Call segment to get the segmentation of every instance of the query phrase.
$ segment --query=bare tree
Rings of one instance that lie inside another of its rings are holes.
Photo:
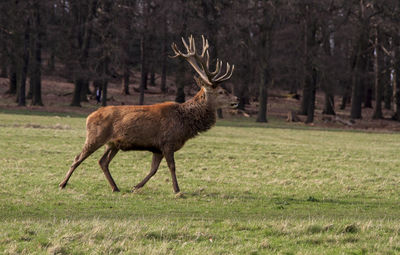
[[[32,23],[33,30],[32,37],[32,44],[33,46],[31,50],[32,54],[31,69],[31,78],[30,76],[32,87],[32,105],[36,105],[43,106],[41,88],[42,59],[42,47],[43,35],[44,31],[42,23],[42,16],[43,8],[40,0],[35,0],[33,4],[33,19]]]
[[[70,34],[71,34],[70,48],[73,54],[77,59],[76,64],[73,64],[74,68],[74,86],[73,98],[70,106],[81,106],[82,95],[86,95],[85,87],[86,89],[88,87],[89,65],[89,52],[91,44],[93,29],[93,21],[98,6],[97,0],[86,0],[84,1],[71,1],[69,14],[72,15],[72,22]]]

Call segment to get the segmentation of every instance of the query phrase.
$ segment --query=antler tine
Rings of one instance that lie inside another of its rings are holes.
[[[194,37],[191,35],[190,38],[190,45],[192,52],[194,52],[195,55],[196,53],[196,49]]]
[[[226,72],[225,74],[221,75],[219,74],[222,72],[220,72],[214,77],[213,81],[218,81],[218,80],[223,78],[228,74],[230,67],[229,63],[227,63]],[[221,69],[222,71],[222,68]]]
[[[203,47],[202,52],[200,56],[200,58],[204,66],[203,67],[203,68],[207,74],[208,75],[210,75],[209,68],[209,52],[208,50],[209,46],[207,38],[206,40],[203,34],[202,36],[202,43]]]
[[[208,56],[208,50],[209,46],[207,38],[206,40],[203,34],[202,36],[203,49],[202,52],[201,57],[203,58],[206,53]],[[208,57],[209,59],[209,56]]]
[[[221,59],[219,62],[219,68],[218,73],[214,76],[213,80],[217,78],[219,76],[220,76],[222,69],[222,67],[223,63]]]
[[[182,42],[186,49],[188,53],[184,56],[186,57],[187,56],[193,55],[193,54],[190,49],[190,45],[189,47],[188,45],[183,37],[182,38]],[[189,45],[190,43],[190,37],[189,39]]]
[[[209,85],[211,85],[210,77],[204,67],[204,65],[201,60],[202,59],[198,59],[198,55],[196,54],[193,36],[189,36],[189,45],[183,37],[181,38],[183,44],[186,49],[187,53],[185,54],[180,51],[175,43],[172,44],[172,48],[176,55],[172,57],[183,56],[188,62],[194,69],[205,83]]]
[[[231,73],[225,78],[224,78],[219,81],[224,81],[230,79],[233,73],[235,67],[233,64],[231,68]]]
[[[177,47],[177,46],[174,42],[173,44],[172,42],[171,47],[173,50],[175,54],[175,56],[171,56],[171,58],[174,58],[179,56],[183,56],[186,54],[184,54],[180,51],[179,50]]]
[[[209,70],[209,60],[210,56],[209,58],[209,53],[207,49],[206,54],[206,69]]]
[[[228,62],[227,65],[227,69],[225,74],[217,78],[213,79],[214,82],[220,82],[230,79],[233,73],[234,69],[234,65],[230,66]],[[230,71],[230,75],[229,73]]]
[[[209,64],[210,58],[208,48],[209,50],[209,44],[207,39],[202,35],[202,45],[203,47],[200,55],[197,53],[194,36],[190,34],[188,43],[182,36],[182,42],[188,53],[184,53],[179,50],[177,45],[173,42],[171,46],[176,56],[171,56],[173,57],[181,56],[185,58],[198,74],[205,84],[210,85],[229,79],[232,75],[234,68],[232,64],[232,69],[228,62],[225,74],[221,75],[223,62],[217,58],[215,66],[215,70],[211,73]]]
[[[222,63],[222,61],[217,58],[216,63],[215,71],[211,73],[211,74],[213,78],[212,80],[213,80],[220,75],[221,71]]]

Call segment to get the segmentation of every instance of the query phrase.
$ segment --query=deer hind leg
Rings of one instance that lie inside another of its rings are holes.
[[[109,167],[108,169],[109,164],[119,150],[119,149],[116,148],[111,146],[107,146],[106,150],[102,157],[99,161],[99,164],[103,171],[108,181],[111,186],[113,192],[119,192],[119,190],[109,171]]]
[[[180,191],[177,180],[175,172],[175,168],[174,153],[172,152],[167,152],[169,153],[165,153],[165,157],[167,162],[168,167],[169,167],[172,179],[173,187],[175,193],[178,194]]]
[[[99,145],[89,145],[86,143],[81,153],[76,156],[73,163],[70,168],[66,175],[66,176],[63,181],[59,184],[60,189],[64,189],[67,184],[69,179],[77,167],[88,157],[100,147]]]
[[[161,153],[158,153],[154,152],[153,155],[151,167],[150,173],[139,183],[133,187],[132,192],[139,189],[143,187],[152,176],[156,173],[158,169],[163,156]]]

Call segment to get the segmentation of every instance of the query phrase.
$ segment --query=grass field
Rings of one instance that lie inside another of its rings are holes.
[[[85,134],[85,118],[5,113],[0,114],[0,254],[244,254],[400,254],[400,134],[315,129],[302,126],[292,126],[276,121],[264,125],[246,121],[219,121],[216,127],[190,141],[176,155],[178,181],[185,197],[175,198],[166,164],[164,160],[158,172],[138,194],[130,193],[131,188],[148,173],[152,154],[145,152],[123,152],[118,154],[110,166],[111,173],[122,192],[113,194],[97,162],[102,153],[102,149],[89,158],[76,170],[65,190],[59,191],[58,186],[84,142]]]

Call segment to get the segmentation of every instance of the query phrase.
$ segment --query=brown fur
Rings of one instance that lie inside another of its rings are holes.
[[[90,155],[102,146],[106,144],[106,150],[99,163],[114,192],[119,190],[108,169],[109,163],[119,150],[147,150],[153,152],[153,158],[150,173],[133,188],[138,189],[144,186],[149,179],[155,174],[163,157],[165,157],[172,176],[173,187],[176,194],[180,191],[176,178],[175,171],[174,152],[178,151],[188,139],[195,137],[199,132],[203,132],[211,128],[216,123],[216,107],[225,107],[227,102],[237,101],[236,97],[232,96],[220,87],[204,87],[200,80],[196,80],[201,89],[192,99],[182,104],[171,102],[145,106],[110,106],[101,108],[89,115],[86,122],[87,136],[82,152],[76,156],[75,160],[65,178],[60,184],[60,188],[64,188],[75,169]]]

